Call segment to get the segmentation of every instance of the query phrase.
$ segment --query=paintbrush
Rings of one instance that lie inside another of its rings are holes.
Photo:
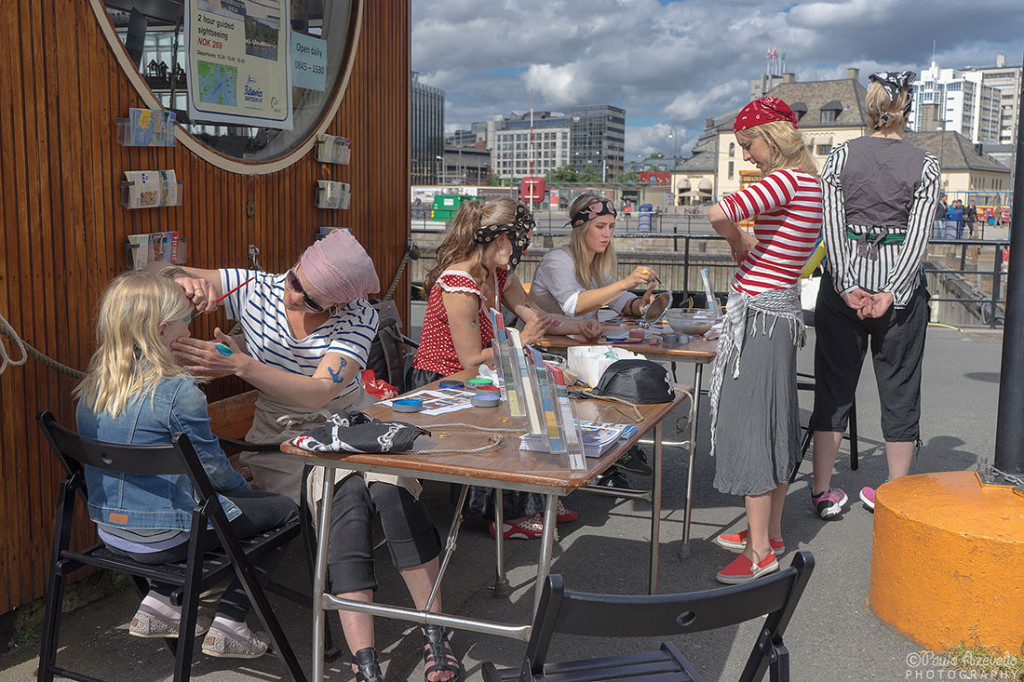
[[[667,289],[663,283],[660,279],[660,278],[655,275],[654,279],[659,285],[662,289]],[[642,271],[642,274],[646,274],[649,272],[648,271],[645,267]]]
[[[250,282],[255,279],[255,275],[233,288],[229,291],[216,299],[215,303],[219,303],[225,299],[226,297],[235,292]],[[195,317],[200,313],[193,311],[185,321],[187,323],[191,321]]]

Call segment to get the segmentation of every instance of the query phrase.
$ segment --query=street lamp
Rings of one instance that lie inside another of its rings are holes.
[[[677,156],[678,138],[678,132],[676,127],[670,127],[671,131],[668,136],[672,141],[672,153],[673,167]]]
[[[443,184],[443,178],[442,174],[441,165],[443,159],[440,155],[435,155],[435,181],[439,184]]]

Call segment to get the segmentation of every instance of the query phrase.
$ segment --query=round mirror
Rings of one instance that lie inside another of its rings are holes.
[[[311,148],[316,134],[326,129],[344,91],[358,34],[361,0],[89,0],[115,55],[149,108],[174,110],[180,128],[179,139],[205,158],[230,170],[249,173],[272,172],[286,166]]]
[[[644,324],[648,326],[656,324],[661,318],[672,304],[672,294],[667,292],[656,295],[651,303],[643,309],[641,319]]]

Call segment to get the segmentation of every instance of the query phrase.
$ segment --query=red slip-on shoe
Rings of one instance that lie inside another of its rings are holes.
[[[565,507],[560,498],[557,503],[556,514],[556,519],[557,523],[567,523],[575,521],[578,517],[578,513],[574,510],[569,509]]]
[[[744,530],[738,533],[726,534],[722,534],[716,537],[714,541],[719,546],[731,551],[742,552],[745,548],[748,535],[748,530]],[[770,538],[769,540],[772,551],[777,555],[784,553],[785,549],[783,538]]]
[[[755,563],[744,554],[739,556],[716,575],[717,581],[727,584],[740,584],[749,582],[768,573],[778,570],[779,566],[777,559],[772,551],[759,562]]]

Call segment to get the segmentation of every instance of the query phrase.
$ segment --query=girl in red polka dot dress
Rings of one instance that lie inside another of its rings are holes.
[[[599,338],[601,331],[596,320],[573,320],[539,311],[530,306],[527,294],[513,271],[529,244],[534,224],[533,218],[523,204],[508,198],[496,198],[484,203],[476,201],[462,205],[436,253],[436,265],[425,278],[424,289],[430,293],[419,344],[406,385],[412,389],[466,369],[474,369],[485,363],[493,364],[493,351],[490,345],[495,334],[487,311],[490,307],[500,312],[503,304],[526,323],[520,333],[524,345],[534,343],[546,334],[580,334],[590,339]],[[525,539],[540,537],[542,530],[543,495],[507,492],[503,496],[504,537]],[[464,512],[484,519],[493,518],[493,489],[474,487],[470,491]],[[559,521],[567,522],[576,518],[576,513],[565,509],[559,502]],[[491,533],[497,533],[492,522]]]

